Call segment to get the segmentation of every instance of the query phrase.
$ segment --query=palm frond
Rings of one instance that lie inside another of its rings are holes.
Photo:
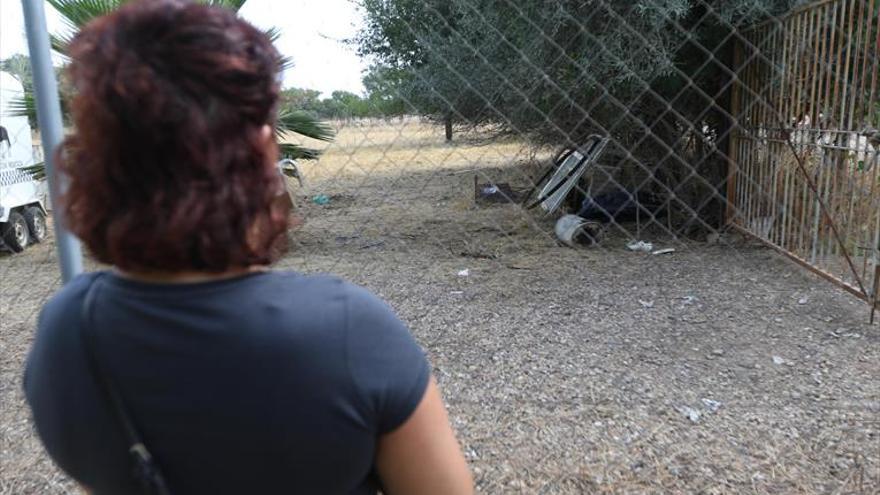
[[[46,178],[46,171],[44,162],[40,162],[29,166],[23,167],[19,169],[28,174],[35,180],[42,180]]]
[[[53,49],[62,54],[66,53],[67,47],[75,34],[90,21],[98,17],[108,14],[130,0],[46,0],[61,17],[67,29],[67,33],[63,33],[50,35],[51,45]]]
[[[278,116],[275,130],[278,137],[283,137],[283,134],[290,132],[298,134],[316,140],[328,142],[332,141],[336,134],[330,126],[321,122],[311,115],[302,111],[281,110]]]
[[[94,18],[104,15],[116,9],[129,0],[46,0],[62,17],[65,23],[73,29],[81,28]]]
[[[9,101],[6,109],[0,109],[0,112],[4,111],[9,112],[9,116],[27,117],[31,127],[35,129],[39,129],[39,121],[38,121],[36,100],[32,89],[27,89],[19,96],[13,96]],[[63,91],[59,93],[59,98],[62,114],[62,120],[65,125],[69,124],[68,97]]]
[[[295,66],[294,61],[291,57],[281,55],[279,62],[279,72],[283,72],[287,70],[291,69]]]
[[[51,48],[60,54],[66,55],[68,46],[72,42],[75,32],[70,34],[49,34]]]
[[[284,158],[289,158],[295,160],[310,160],[317,159],[320,155],[322,151],[311,148],[308,148],[298,145],[290,143],[284,143],[279,145],[280,154]]]
[[[274,27],[267,28],[263,31],[273,44],[277,42],[280,37],[281,37],[282,33],[281,29]],[[279,69],[281,72],[285,71],[294,67],[294,62],[292,58],[287,56],[282,55],[279,62]]]
[[[281,29],[276,27],[271,27],[263,31],[273,44],[279,39],[282,33]]]
[[[27,117],[30,123],[36,122],[37,118],[37,112],[36,105],[33,93],[29,92],[25,92],[19,96],[13,96],[9,102],[6,110],[8,111],[10,116],[15,117]]]

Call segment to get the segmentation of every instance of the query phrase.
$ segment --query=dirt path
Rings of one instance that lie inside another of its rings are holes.
[[[428,353],[482,492],[490,493],[877,493],[880,485],[880,326],[868,327],[865,305],[764,250],[744,244],[723,247],[651,237],[659,244],[678,248],[673,255],[653,256],[626,252],[623,235],[615,234],[599,249],[577,251],[557,246],[549,235],[551,223],[509,206],[473,207],[473,173],[517,183],[530,156],[516,142],[483,147],[473,143],[443,144],[441,133],[422,126],[347,129],[319,165],[304,165],[308,188],[299,192],[305,224],[295,235],[297,245],[279,266],[308,272],[331,271],[363,284],[385,297],[399,312]],[[0,256],[0,405],[0,493],[64,493],[72,487],[47,461],[31,431],[19,389],[22,359],[31,339],[37,309],[59,282],[51,244],[14,256]],[[308,200],[316,194],[328,194],[331,203],[321,207]]]

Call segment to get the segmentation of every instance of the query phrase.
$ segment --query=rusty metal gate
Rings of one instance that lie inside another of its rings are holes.
[[[878,46],[880,42],[880,0],[825,0],[801,7],[783,18],[769,20],[746,31],[735,47],[736,81],[733,87],[732,107],[736,122],[730,149],[731,164],[728,186],[728,219],[732,226],[757,238],[876,307],[880,270],[880,114],[878,95]]]

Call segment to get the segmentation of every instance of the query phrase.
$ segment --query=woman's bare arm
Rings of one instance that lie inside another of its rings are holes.
[[[399,428],[379,438],[377,457],[377,469],[383,485],[384,492],[390,495],[418,494],[423,495],[469,495],[473,493],[473,480],[451,426],[436,382],[432,378],[421,401],[411,416]]]

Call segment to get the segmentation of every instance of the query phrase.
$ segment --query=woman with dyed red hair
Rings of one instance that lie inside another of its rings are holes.
[[[268,267],[283,252],[290,208],[275,163],[278,153],[272,129],[278,97],[279,56],[265,35],[229,11],[180,0],[139,0],[89,24],[70,45],[74,132],[66,141],[58,162],[70,181],[61,206],[70,226],[98,260],[114,268],[81,276],[58,292],[43,308],[25,373],[25,391],[40,438],[57,464],[92,493],[260,494],[283,493],[471,493],[472,481],[423,352],[391,309],[367,291],[332,277],[270,271]]]

